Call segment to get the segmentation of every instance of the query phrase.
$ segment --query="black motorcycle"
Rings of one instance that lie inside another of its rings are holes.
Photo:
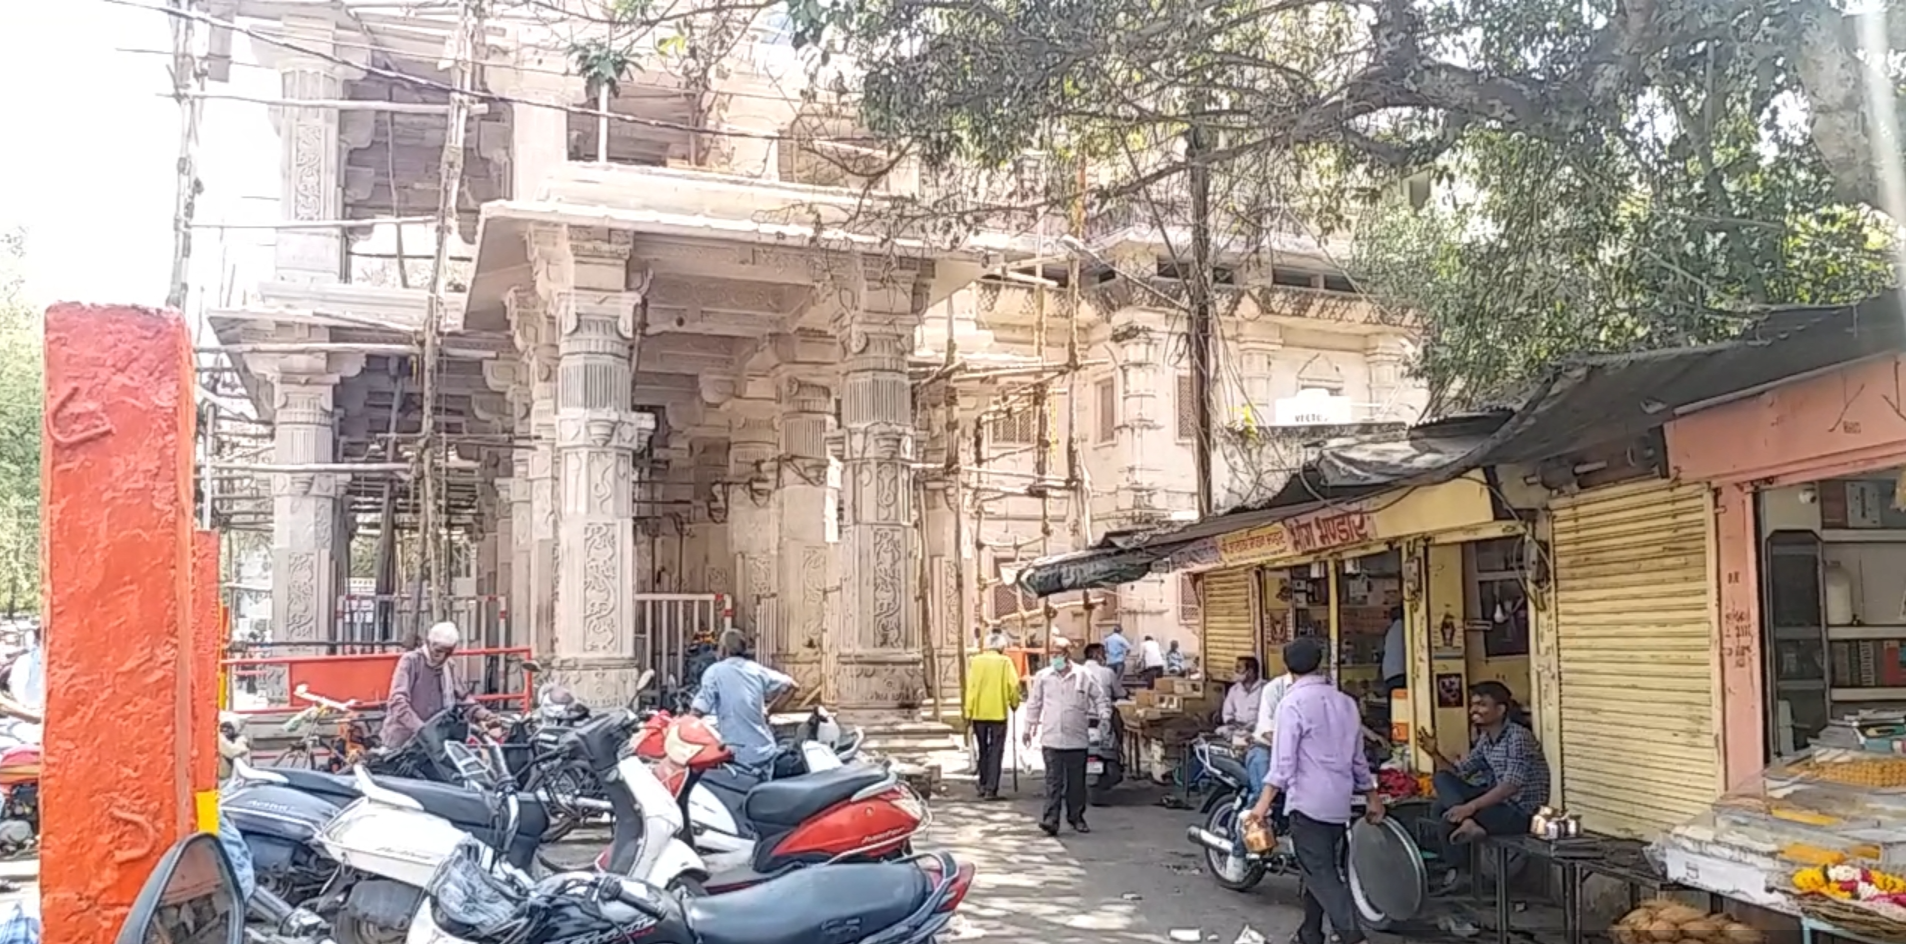
[[[646,883],[609,874],[564,873],[533,883],[483,866],[481,848],[467,842],[439,867],[429,889],[433,916],[441,931],[472,944],[629,940],[641,939],[646,944],[740,944],[824,940],[847,944],[926,944],[946,928],[970,887],[974,870],[941,853],[893,863],[843,864],[804,870],[745,889],[714,897],[678,897]]]
[[[551,825],[545,796],[521,791],[511,777],[497,777],[462,744],[469,732],[469,707],[458,706],[434,716],[405,748],[376,765],[365,765],[390,785],[476,836],[519,867],[529,868]],[[220,798],[220,810],[243,835],[251,852],[259,887],[294,905],[322,897],[338,870],[313,844],[318,833],[342,808],[360,798],[357,781],[350,775],[295,768],[238,766]],[[531,770],[568,762],[571,745],[554,739],[543,753],[527,765]]]

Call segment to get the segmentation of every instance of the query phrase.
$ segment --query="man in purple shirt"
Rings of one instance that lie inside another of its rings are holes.
[[[1289,832],[1302,879],[1304,918],[1295,938],[1301,944],[1324,944],[1323,920],[1328,914],[1336,942],[1358,944],[1364,940],[1351,894],[1340,870],[1343,840],[1353,815],[1352,799],[1355,792],[1367,795],[1366,817],[1372,824],[1383,820],[1384,806],[1362,751],[1362,723],[1356,700],[1336,689],[1322,668],[1324,649],[1316,639],[1302,636],[1284,647],[1284,661],[1294,680],[1276,711],[1271,767],[1250,817],[1262,821],[1282,793],[1290,821]]]

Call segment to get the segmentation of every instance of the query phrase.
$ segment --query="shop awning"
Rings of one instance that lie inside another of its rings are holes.
[[[1854,306],[1781,310],[1761,317],[1730,342],[1639,353],[1578,358],[1552,369],[1513,407],[1447,417],[1396,434],[1321,444],[1317,455],[1269,500],[1186,525],[1118,537],[1116,544],[1034,561],[1019,572],[1019,587],[1038,595],[1116,586],[1157,571],[1219,563],[1218,537],[1259,528],[1315,511],[1322,503],[1354,500],[1389,490],[1449,482],[1475,470],[1501,463],[1534,463],[1590,445],[1643,435],[1686,409],[1869,357],[1906,350],[1906,324],[1897,295],[1889,293]]]

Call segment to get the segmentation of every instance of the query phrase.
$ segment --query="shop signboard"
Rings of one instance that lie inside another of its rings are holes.
[[[1298,564],[1335,551],[1414,536],[1478,526],[1493,521],[1493,508],[1485,486],[1478,478],[1466,477],[1446,483],[1411,489],[1402,494],[1390,493],[1358,502],[1338,505],[1270,524],[1222,535],[1217,539],[1218,565],[1226,568],[1258,564]]]

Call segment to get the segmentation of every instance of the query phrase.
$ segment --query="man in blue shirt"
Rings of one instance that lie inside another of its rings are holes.
[[[747,766],[762,766],[771,761],[776,753],[776,740],[768,720],[770,707],[796,690],[796,683],[788,676],[758,663],[749,657],[749,640],[741,630],[729,629],[721,635],[718,646],[721,659],[703,672],[690,710],[699,717],[712,715],[723,741],[734,753],[736,761]]]
[[[1115,626],[1102,642],[1105,648],[1105,665],[1112,670],[1115,677],[1122,679],[1125,674],[1126,659],[1131,647],[1130,642],[1123,636],[1121,627]]]

